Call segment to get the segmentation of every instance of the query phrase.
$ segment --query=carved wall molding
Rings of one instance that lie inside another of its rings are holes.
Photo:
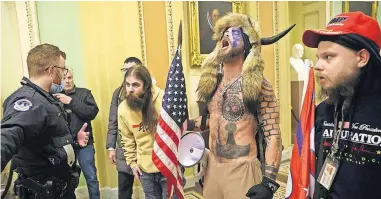
[[[256,1],[256,14],[257,12],[256,16],[257,14],[256,19],[259,23],[260,20],[259,15],[260,17],[259,13],[260,15],[259,11],[260,13],[259,5],[259,1]]]
[[[25,2],[15,2],[19,32],[19,35],[21,47],[21,54],[23,62],[23,66],[24,76],[29,77],[26,61],[29,50],[39,44],[40,44],[39,31],[38,24],[36,7],[36,3],[32,1],[27,1]]]
[[[330,1],[329,4],[329,20],[333,18],[334,14],[334,10],[333,9],[334,5],[333,1]],[[326,21],[328,21],[327,19]]]
[[[144,19],[143,6],[142,1],[138,1],[137,3],[138,7],[139,23],[140,38],[141,44],[141,56],[143,65],[146,65],[146,49],[145,38],[144,23]]]
[[[313,28],[315,29],[319,29],[319,24],[321,23],[319,19],[320,18],[320,14],[322,14],[318,11],[320,10],[314,10],[316,11],[308,12],[307,12],[302,15],[303,23],[303,28],[304,30]],[[317,21],[317,26],[315,27],[311,27],[311,19],[309,18],[313,18],[311,17],[315,17],[314,20],[315,21]],[[309,19],[310,19],[309,21],[308,19]],[[310,22],[309,24],[308,22],[309,22]]]
[[[279,104],[280,94],[280,80],[279,61],[279,45],[277,41],[274,45],[274,53],[275,59],[274,63],[275,69],[275,91]],[[273,18],[274,22],[273,26],[274,34],[275,35],[279,33],[279,2],[275,1],[273,3]]]
[[[174,33],[173,26],[173,17],[172,6],[172,2],[170,1],[166,1],[166,20],[167,30],[168,44],[168,48],[169,54],[168,52],[169,58],[170,62],[171,61],[174,55],[175,49]]]

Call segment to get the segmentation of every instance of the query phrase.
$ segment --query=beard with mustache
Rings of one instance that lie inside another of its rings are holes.
[[[222,48],[221,48],[218,54],[218,60],[220,60],[220,62],[225,63],[232,61],[234,58],[240,55],[243,55],[244,54],[244,50],[243,49],[235,48],[231,48],[225,55],[222,51]]]
[[[319,98],[322,99],[327,99],[328,104],[338,104],[339,102],[345,100],[343,101],[351,100],[355,92],[355,89],[359,82],[361,77],[360,72],[353,75],[345,77],[344,76],[337,78],[345,80],[338,83],[338,84],[333,86],[332,88],[324,89],[324,88],[320,86],[319,93]]]
[[[141,111],[143,107],[144,103],[144,95],[139,97],[140,96],[138,96],[133,93],[129,93],[126,98],[127,102],[128,105],[131,110],[136,111]]]

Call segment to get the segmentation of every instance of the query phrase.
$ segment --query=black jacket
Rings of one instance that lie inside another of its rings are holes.
[[[66,118],[66,114],[61,103],[50,94],[46,92],[41,88],[34,84],[28,79],[24,77],[21,82],[23,86],[10,95],[5,101],[3,105],[4,111],[4,116],[1,122],[1,172],[9,161],[13,161],[11,169],[20,168],[24,171],[24,174],[30,176],[39,175],[43,173],[56,176],[66,176],[73,171],[72,167],[75,162],[75,158],[72,147],[77,147],[78,145],[74,140],[67,123]]]
[[[62,93],[71,97],[72,99],[70,103],[64,106],[65,109],[71,110],[72,114],[69,122],[71,131],[72,131],[74,137],[76,137],[78,132],[82,127],[85,121],[88,125],[85,131],[90,133],[89,136],[89,140],[88,144],[93,144],[93,132],[92,128],[91,121],[94,120],[99,110],[96,103],[94,98],[89,89],[83,88],[74,87],[70,93]]]
[[[352,108],[349,115],[344,118],[344,125],[339,144],[339,150],[343,150],[338,171],[329,191],[327,190],[317,182],[315,188],[315,192],[314,199],[318,199],[322,198],[329,199],[380,199],[381,169],[381,108],[380,104],[381,100],[381,64],[368,65],[363,69],[364,71],[359,84],[355,89],[354,102],[352,102]],[[316,180],[322,168],[325,158],[331,149],[334,119],[334,106],[324,101],[316,108],[315,145],[317,160],[317,165]]]
[[[125,90],[123,90],[121,85],[120,87],[116,88],[113,94],[110,106],[109,119],[108,127],[108,131],[106,145],[106,149],[111,148],[118,149],[122,152],[120,144],[120,136],[118,132],[118,108],[119,104],[124,100],[125,92]],[[117,153],[118,158],[124,159],[124,155],[121,153]]]

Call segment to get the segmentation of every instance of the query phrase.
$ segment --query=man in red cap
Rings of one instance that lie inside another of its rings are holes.
[[[325,30],[308,30],[304,32],[303,42],[306,46],[317,49],[317,56],[318,60],[314,67],[321,89],[320,96],[327,98],[316,108],[315,137],[315,150],[317,154],[316,176],[317,182],[315,186],[314,199],[359,199],[380,198],[379,190],[381,181],[381,108],[380,104],[381,98],[381,59],[380,55],[381,37],[380,27],[377,21],[361,12],[351,12],[336,15],[328,24]]]

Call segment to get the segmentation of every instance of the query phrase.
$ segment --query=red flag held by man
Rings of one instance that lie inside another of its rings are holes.
[[[308,199],[312,198],[314,193],[315,177],[315,158],[314,135],[315,131],[314,127],[315,119],[315,89],[314,84],[315,84],[313,68],[309,68],[309,76],[300,116],[300,120],[298,126],[293,148],[290,166],[290,172],[288,177],[288,181],[287,185],[285,199]]]

